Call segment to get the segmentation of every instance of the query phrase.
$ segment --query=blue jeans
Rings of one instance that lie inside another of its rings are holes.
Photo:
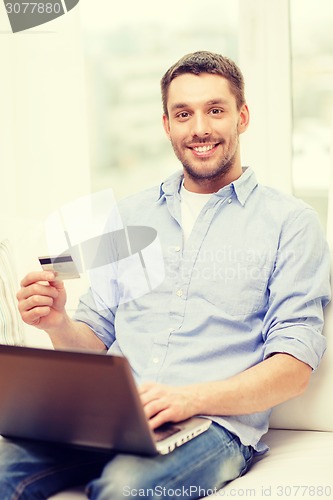
[[[18,440],[0,440],[0,492],[1,500],[22,500],[45,499],[55,493],[79,484],[87,484],[86,492],[89,499],[104,500],[132,498],[187,498],[196,499],[209,495],[248,470],[253,458],[253,449],[241,444],[238,438],[213,422],[209,430],[167,455],[160,455],[153,457],[145,457],[136,455],[100,453]]]

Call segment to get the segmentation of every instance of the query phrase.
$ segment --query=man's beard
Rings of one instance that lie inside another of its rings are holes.
[[[207,169],[196,169],[186,161],[182,163],[184,169],[191,178],[198,180],[212,180],[218,178],[222,178],[226,176],[232,168],[234,164],[234,156],[226,158],[224,156],[215,168]]]
[[[235,164],[235,159],[239,140],[238,133],[230,144],[228,149],[223,154],[223,155],[216,164],[209,168],[206,164],[213,160],[210,158],[198,158],[197,161],[201,165],[197,167],[188,161],[185,154],[171,141],[175,154],[182,164],[184,169],[188,175],[190,177],[196,180],[205,180],[207,181],[225,177]],[[225,140],[221,139],[218,141],[211,141],[207,140],[203,141],[195,141],[199,142],[203,145],[206,143],[219,143],[221,146],[225,146]]]

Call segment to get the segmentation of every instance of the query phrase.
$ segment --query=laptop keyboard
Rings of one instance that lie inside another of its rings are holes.
[[[180,431],[182,429],[172,424],[163,424],[163,425],[159,427],[153,431],[154,437],[156,442],[162,441],[162,440],[167,438]]]

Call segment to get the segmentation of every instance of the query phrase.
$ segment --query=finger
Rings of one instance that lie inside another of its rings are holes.
[[[148,392],[140,395],[141,402],[144,408],[150,403],[155,400],[157,399],[157,398],[153,396]]]
[[[58,290],[61,290],[65,288],[64,283],[62,280],[56,279],[54,279],[49,281],[50,285],[54,287]]]
[[[24,300],[19,303],[19,310],[24,311],[28,311],[34,308],[39,307],[45,307],[43,306],[52,307],[53,305],[53,301],[54,301],[53,297],[48,296],[44,295],[33,295]]]
[[[142,404],[144,407],[148,404],[155,401],[166,401],[167,395],[167,394],[164,388],[160,386],[153,385],[153,386],[144,392],[141,393],[140,396]]]
[[[154,387],[155,385],[157,385],[152,382],[146,382],[138,387],[139,396],[144,394]]]
[[[21,313],[22,319],[24,322],[30,325],[38,325],[38,324],[43,317],[47,316],[50,312],[50,307],[44,306],[46,307],[36,307],[28,311],[25,311]]]
[[[152,418],[160,412],[165,410],[170,407],[170,406],[166,400],[160,399],[155,399],[148,402],[144,405],[144,410],[145,414],[148,419]]]
[[[37,272],[32,272],[27,274],[21,281],[21,287],[26,287],[34,283],[41,281],[51,281],[55,279],[55,273],[54,273],[50,271],[39,271]]]
[[[50,296],[56,299],[59,293],[55,286],[47,284],[45,284],[38,282],[25,287],[23,287],[18,291],[17,295],[17,299],[20,301],[25,300],[30,297],[35,295],[38,296]]]
[[[177,420],[174,420],[171,414],[169,408],[165,410],[160,412],[148,420],[149,427],[153,430],[168,422],[174,422]]]

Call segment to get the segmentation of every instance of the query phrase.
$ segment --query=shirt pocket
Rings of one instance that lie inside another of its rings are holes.
[[[241,257],[235,261],[229,261],[218,263],[214,263],[211,274],[211,279],[207,287],[206,300],[217,307],[227,315],[236,316],[244,316],[256,313],[263,312],[267,305],[268,297],[268,284],[270,273],[270,268],[260,259],[255,260],[252,258]]]

